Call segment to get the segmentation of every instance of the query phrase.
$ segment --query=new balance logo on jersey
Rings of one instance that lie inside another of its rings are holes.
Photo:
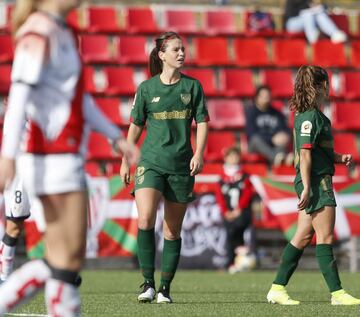
[[[151,102],[152,103],[158,103],[160,101],[160,97],[153,97],[153,98]]]

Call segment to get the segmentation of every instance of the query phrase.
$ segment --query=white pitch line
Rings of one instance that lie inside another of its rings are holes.
[[[7,316],[16,316],[31,317],[50,317],[50,315],[36,314],[12,314],[8,313],[10,314],[4,314]]]

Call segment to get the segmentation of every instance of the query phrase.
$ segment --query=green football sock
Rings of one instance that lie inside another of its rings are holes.
[[[298,264],[298,262],[301,257],[304,251],[295,247],[290,243],[288,243],[285,248],[283,252],[283,253],[280,266],[278,269],[276,277],[273,283],[276,284],[282,285],[286,286],[295,270]]]
[[[155,232],[154,227],[153,229],[147,230],[138,229],[137,241],[138,247],[138,258],[140,267],[145,280],[151,283],[154,283],[155,259]]]
[[[164,239],[164,244],[161,265],[161,275],[160,288],[165,287],[169,288],[172,280],[173,280],[178,264],[180,256],[181,246],[181,238],[175,240],[168,240]]]
[[[332,292],[342,289],[341,283],[338,272],[337,264],[333,254],[332,244],[318,244],[316,247],[316,255],[318,262],[319,266],[331,293]]]

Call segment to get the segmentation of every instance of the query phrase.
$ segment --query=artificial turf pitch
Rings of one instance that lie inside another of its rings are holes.
[[[254,316],[258,317],[267,316],[310,317],[325,316],[329,317],[338,316],[360,316],[360,306],[330,306],[330,297],[320,272],[296,272],[288,287],[289,294],[294,298],[302,302],[299,306],[287,306],[271,305],[266,302],[266,294],[274,277],[274,272],[264,271],[247,272],[230,275],[226,272],[208,271],[181,271],[177,272],[171,291],[174,304],[139,304],[136,299],[139,285],[142,281],[138,272],[134,271],[121,271],[109,270],[107,271],[86,271],[82,272],[83,282],[81,287],[82,303],[82,316],[101,317],[126,316],[132,317],[139,316],[143,317],[152,316],[187,316]],[[360,297],[360,273],[353,273],[341,272],[343,287],[354,296]],[[15,313],[25,316],[29,314],[46,314],[43,297],[40,293],[35,299],[25,306],[20,307]]]

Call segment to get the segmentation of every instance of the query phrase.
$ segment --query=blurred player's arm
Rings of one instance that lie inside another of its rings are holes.
[[[83,110],[86,122],[88,123],[91,129],[99,132],[103,134],[113,141],[115,148],[119,149],[129,161],[130,165],[136,163],[138,156],[138,151],[133,143],[127,142],[122,133],[120,129],[107,118],[97,106],[91,96],[85,93],[84,97]]]

